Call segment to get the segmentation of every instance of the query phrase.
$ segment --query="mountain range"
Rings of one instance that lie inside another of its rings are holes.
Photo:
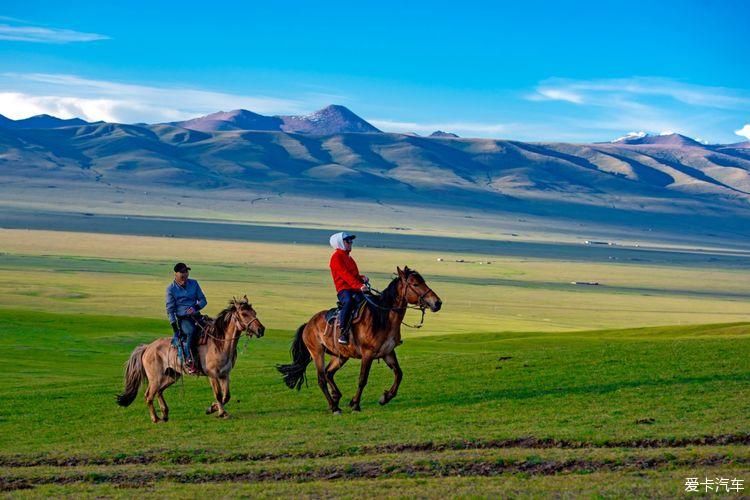
[[[15,193],[30,185],[91,186],[106,190],[128,187],[142,189],[152,186],[188,190],[244,189],[265,193],[287,193],[319,199],[340,199],[457,207],[472,207],[523,212],[536,203],[553,203],[557,210],[584,216],[596,207],[642,213],[699,214],[750,218],[750,142],[725,145],[707,145],[678,134],[651,136],[640,134],[609,143],[579,144],[557,143],[529,143],[511,140],[467,139],[441,132],[429,137],[382,132],[343,106],[330,106],[307,116],[266,116],[243,110],[220,112],[182,122],[134,125],[59,119],[44,115],[16,121],[0,118],[0,182]]]

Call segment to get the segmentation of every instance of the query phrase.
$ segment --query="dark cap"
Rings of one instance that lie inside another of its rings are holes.
[[[185,263],[179,262],[181,263],[177,263],[174,267],[174,272],[182,272],[186,270],[191,270],[190,266],[189,268]]]

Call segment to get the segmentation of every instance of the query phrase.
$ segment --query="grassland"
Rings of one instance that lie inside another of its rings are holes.
[[[375,402],[392,377],[384,364],[375,364],[360,414],[329,415],[315,383],[295,394],[283,385],[273,365],[287,361],[291,330],[313,312],[330,305],[332,295],[326,268],[328,250],[322,247],[46,232],[0,231],[0,475],[0,486],[14,495],[132,496],[136,491],[154,496],[243,495],[395,495],[544,495],[555,493],[614,496],[676,496],[684,490],[685,477],[750,478],[750,361],[750,282],[744,268],[659,266],[491,257],[474,255],[357,249],[358,262],[382,286],[396,265],[408,264],[420,270],[446,302],[443,312],[427,317],[427,326],[417,333],[409,331],[398,353],[406,375],[399,396],[385,408]],[[189,378],[166,392],[172,414],[169,424],[151,425],[141,398],[125,410],[114,405],[114,394],[121,389],[122,364],[134,346],[166,333],[161,293],[170,276],[169,264],[178,259],[189,262],[210,298],[209,312],[218,310],[230,296],[248,292],[268,330],[266,338],[243,342],[234,377],[229,421],[203,415],[212,395],[205,379]],[[353,393],[358,366],[352,361],[339,376],[346,397]],[[572,287],[573,280],[602,281],[601,287]]]
[[[444,310],[417,334],[442,334],[509,331],[569,331],[642,326],[720,323],[750,321],[750,267],[709,262],[689,266],[528,258],[441,252],[358,248],[356,254],[361,270],[371,276],[376,287],[384,288],[397,266],[409,265],[422,273],[445,302]],[[314,312],[330,306],[334,298],[328,267],[329,248],[323,246],[198,240],[43,231],[0,230],[0,306],[72,313],[98,313],[163,319],[163,290],[172,277],[171,266],[178,260],[189,262],[209,297],[209,313],[219,311],[230,297],[247,293],[271,328],[294,329]],[[572,281],[600,282],[601,286],[575,286]]]

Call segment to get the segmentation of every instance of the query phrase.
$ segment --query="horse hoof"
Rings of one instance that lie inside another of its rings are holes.
[[[226,419],[229,419],[230,417],[231,416],[227,413],[222,413],[224,414],[220,414],[219,413],[218,418]]]
[[[385,405],[393,399],[393,396],[390,395],[389,391],[385,391],[379,400],[379,404],[381,405]]]
[[[340,416],[342,415],[342,411],[340,409],[336,409],[331,413],[336,416]]]

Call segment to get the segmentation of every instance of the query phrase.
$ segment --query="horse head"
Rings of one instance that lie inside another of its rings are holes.
[[[442,306],[442,302],[438,295],[428,286],[422,276],[417,271],[412,270],[405,266],[403,270],[397,266],[398,276],[402,284],[402,292],[408,304],[416,305],[422,308],[428,308],[433,312],[438,312]]]
[[[246,295],[241,299],[232,298],[231,304],[234,308],[234,316],[238,326],[239,331],[246,331],[249,336],[254,335],[259,338],[263,336],[265,331],[265,328],[258,318],[256,313],[249,301],[247,295]]]

